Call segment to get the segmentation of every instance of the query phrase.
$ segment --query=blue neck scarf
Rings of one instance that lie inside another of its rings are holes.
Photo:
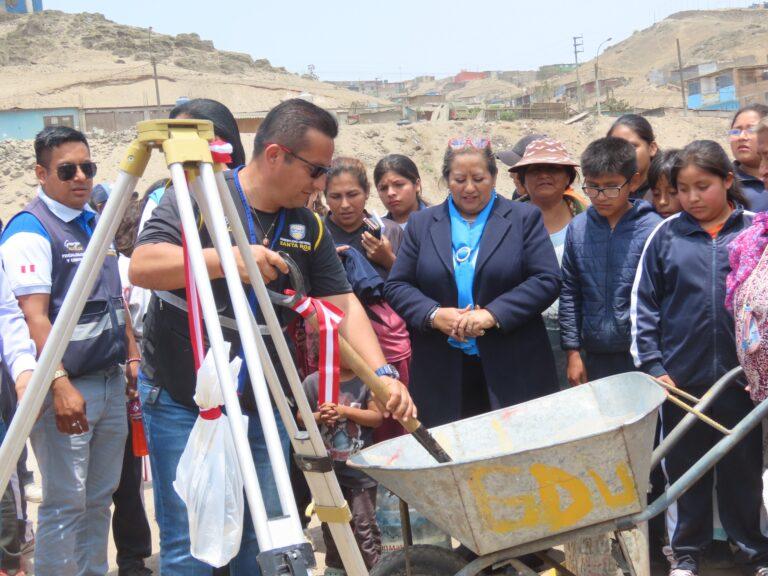
[[[451,222],[452,259],[458,295],[458,308],[463,309],[467,307],[474,308],[473,287],[475,268],[480,243],[485,226],[492,210],[496,199],[496,191],[493,190],[490,200],[486,206],[478,215],[473,223],[467,222],[459,213],[450,195],[449,198],[449,211]],[[460,349],[467,355],[479,356],[479,350],[475,338],[470,338],[465,342],[461,342],[449,337],[448,342],[451,346]]]

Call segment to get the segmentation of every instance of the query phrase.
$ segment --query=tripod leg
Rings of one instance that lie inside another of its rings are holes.
[[[116,230],[130,201],[131,195],[149,157],[146,149],[134,143],[129,153],[136,157],[130,172],[121,171],[96,228],[91,238],[66,297],[39,358],[37,367],[31,379],[26,392],[19,405],[0,449],[0,493],[4,492],[26,441],[35,423],[49,388],[53,374],[65,352],[84,306],[102,267],[107,251],[113,240]]]
[[[221,249],[219,254],[234,311],[249,374],[270,458],[283,513],[291,518],[291,533],[281,535],[273,533],[273,538],[277,545],[291,545],[305,540],[291,486],[289,474],[278,432],[269,392],[266,385],[263,369],[259,357],[256,338],[250,318],[252,312],[239,275],[233,251],[229,245],[229,234],[227,230],[227,224],[218,194],[212,164],[202,163],[200,167],[200,179],[202,183],[201,206],[205,204],[208,214],[208,229]],[[283,541],[278,540],[282,535]]]
[[[252,285],[256,293],[260,309],[264,317],[290,387],[306,427],[306,432],[299,432],[292,412],[288,409],[282,387],[278,380],[268,382],[291,437],[291,441],[298,458],[305,457],[304,464],[300,463],[317,506],[318,516],[321,520],[327,522],[347,572],[355,575],[366,576],[368,572],[349,524],[349,512],[342,492],[332,468],[323,472],[320,463],[327,459],[327,452],[314,419],[281,327],[254,259],[250,255],[250,245],[239,217],[236,206],[221,172],[215,174],[222,206],[238,248],[243,255]],[[318,468],[313,468],[313,463],[318,464]]]
[[[244,482],[244,486],[260,549],[271,549],[273,545],[253,459],[236,391],[237,387],[230,373],[229,363],[217,310],[198,232],[183,165],[178,161],[169,165],[173,182],[182,225],[187,244],[190,261],[199,295],[208,336],[222,392]]]

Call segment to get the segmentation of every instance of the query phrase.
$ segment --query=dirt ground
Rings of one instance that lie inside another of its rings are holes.
[[[494,150],[499,151],[512,146],[520,137],[533,133],[542,133],[561,140],[573,156],[578,157],[589,142],[605,135],[614,119],[604,117],[599,119],[589,118],[576,124],[566,125],[560,121],[531,121],[492,122],[470,121],[446,122],[424,122],[403,126],[392,124],[342,125],[336,143],[336,156],[353,156],[364,162],[371,176],[376,162],[387,153],[401,153],[409,156],[419,165],[425,198],[431,202],[441,202],[447,191],[441,180],[441,162],[448,141],[452,138],[466,136],[490,137]],[[0,216],[5,222],[25,205],[35,192],[37,184],[34,174],[34,153],[31,141],[0,141],[0,157],[4,158],[0,171]],[[651,119],[660,147],[680,147],[695,139],[712,139],[727,147],[727,119],[707,117],[669,116]],[[98,165],[97,182],[113,182],[117,176],[118,166],[134,134],[130,131],[90,138],[93,159]],[[167,177],[167,169],[160,154],[155,152],[138,187],[140,194],[156,179]],[[511,195],[514,187],[502,164],[496,187],[502,195]],[[253,145],[253,134],[242,134],[242,140],[248,156]],[[381,211],[381,204],[374,190],[370,200],[370,207]]]
[[[146,510],[152,532],[152,546],[153,554],[146,565],[153,570],[156,576],[160,576],[159,561],[159,533],[157,524],[154,519],[154,505],[151,481],[150,483],[145,483],[143,496]],[[741,573],[735,568],[710,565],[705,565],[700,576],[736,576]],[[113,540],[110,535],[109,546],[109,571],[107,576],[119,576],[115,559],[116,553]],[[323,576],[325,569],[323,548],[322,543],[316,552],[317,568],[314,573],[317,576]],[[318,520],[314,517],[309,529],[310,537],[313,542],[322,542]],[[37,517],[37,504],[29,503],[28,510],[30,519],[36,523]],[[30,455],[28,463],[38,479],[39,474],[33,453],[30,449]],[[663,566],[653,566],[652,576],[665,576],[667,572]],[[547,571],[543,576],[558,576],[551,571]],[[578,576],[606,576],[596,574],[584,575]],[[28,576],[34,576],[32,571]]]

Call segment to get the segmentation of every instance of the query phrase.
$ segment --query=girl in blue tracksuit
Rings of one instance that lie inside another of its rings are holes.
[[[738,365],[734,334],[734,320],[724,305],[726,277],[729,271],[727,244],[752,223],[752,214],[744,210],[744,200],[727,154],[716,142],[696,140],[684,148],[671,176],[683,210],[659,224],[646,243],[633,287],[631,305],[632,331],[632,353],[636,366],[654,376],[698,396],[729,370]],[[716,477],[718,510],[722,524],[731,541],[738,546],[737,559],[759,576],[768,576],[768,540],[760,531],[762,447],[761,433],[756,429],[715,466],[715,473],[708,473],[670,508],[667,514],[667,526],[670,542],[671,576],[694,576],[698,574],[702,552],[712,540],[713,525],[712,486]],[[663,462],[664,471],[671,485],[721,437],[718,432],[699,421],[682,439]],[[728,427],[735,425],[753,406],[743,386],[735,385],[723,393],[711,408],[711,416]],[[662,434],[671,430],[685,414],[669,402],[662,407]]]

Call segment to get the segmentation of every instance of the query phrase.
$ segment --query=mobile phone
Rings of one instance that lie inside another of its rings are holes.
[[[367,231],[374,237],[379,240],[381,239],[382,231],[381,226],[372,218],[364,218],[363,223]]]

